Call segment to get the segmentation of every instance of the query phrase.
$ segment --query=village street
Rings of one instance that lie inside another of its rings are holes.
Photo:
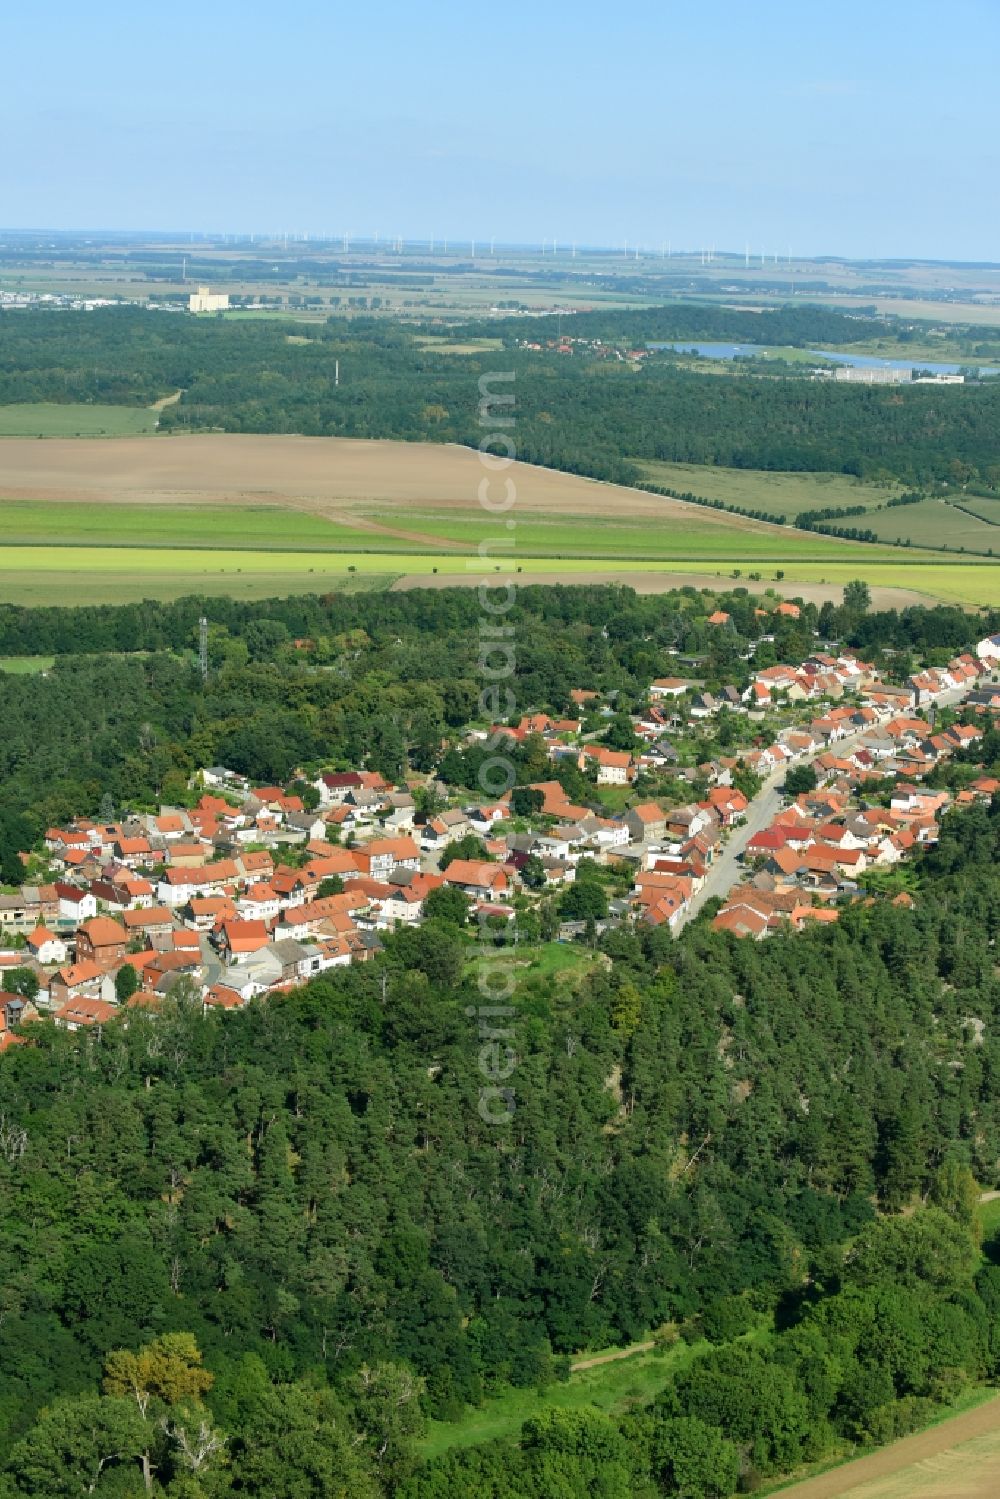
[[[698,914],[707,902],[714,898],[725,899],[729,892],[745,875],[745,868],[740,861],[748,843],[753,836],[769,826],[781,808],[784,799],[781,791],[789,766],[780,766],[766,778],[760,790],[749,804],[745,821],[733,829],[708,871],[704,884],[692,897],[676,926],[678,931]],[[869,730],[865,729],[845,737],[829,747],[839,754],[854,749]],[[936,707],[955,706],[963,700],[969,689],[963,686],[940,696]],[[808,763],[812,757],[806,756],[800,763]]]

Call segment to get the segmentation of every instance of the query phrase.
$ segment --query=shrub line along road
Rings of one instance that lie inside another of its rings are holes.
[[[750,803],[745,821],[734,829],[717,858],[710,867],[703,886],[692,898],[677,924],[678,931],[698,914],[704,905],[713,898],[725,899],[731,889],[747,872],[740,861],[750,839],[769,825],[780,810],[784,798],[781,790],[788,767],[782,764],[765,779],[760,790]],[[869,729],[865,728],[821,749],[817,755],[832,750],[837,753],[853,748]],[[943,695],[935,706],[954,706],[963,700],[968,689],[959,687]],[[810,763],[814,756],[795,763]]]

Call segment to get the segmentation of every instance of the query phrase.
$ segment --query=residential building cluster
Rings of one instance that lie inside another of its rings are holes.
[[[634,747],[612,750],[592,726],[615,716],[615,705],[583,685],[570,694],[581,719],[528,713],[515,724],[468,731],[466,748],[497,732],[542,746],[553,772],[490,803],[473,802],[426,776],[396,787],[362,767],[316,775],[305,799],[281,786],[255,786],[221,766],[200,772],[191,805],[104,821],[82,818],[46,830],[43,881],[0,896],[0,1050],[24,1041],[32,1017],[43,1012],[65,1029],[99,1026],[126,1010],[157,1008],[178,987],[205,1008],[239,1008],[255,997],[289,989],[329,969],[371,959],[387,931],[422,922],[428,897],[442,887],[465,895],[471,916],[503,928],[522,909],[572,886],[583,859],[612,867],[616,874],[607,922],[678,929],[710,898],[722,899],[715,929],[759,939],[783,927],[836,920],[842,902],[866,897],[861,875],[891,868],[934,839],[944,810],[993,795],[999,784],[984,774],[955,795],[921,784],[936,765],[975,745],[1000,709],[1000,688],[990,680],[1000,653],[1000,636],[940,667],[923,669],[896,686],[855,654],[818,651],[799,663],[753,668],[748,686],[707,692],[693,680],[669,675],[651,681],[644,706],[630,715]],[[751,744],[685,765],[676,743],[724,711],[746,722]],[[796,796],[782,795],[782,780],[798,765],[812,766],[817,786]],[[934,729],[936,710],[962,703],[978,721]],[[4,988],[4,971],[29,968],[36,978],[31,997]],[[593,792],[572,799],[556,772],[569,761]],[[680,797],[644,797],[643,787],[666,774]],[[571,940],[587,923],[562,919],[557,934]],[[887,806],[867,793],[894,782]]]

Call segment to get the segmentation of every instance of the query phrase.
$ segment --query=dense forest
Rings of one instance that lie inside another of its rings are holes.
[[[783,306],[756,312],[718,305],[676,302],[671,304],[631,310],[603,309],[550,316],[491,318],[490,329],[505,340],[555,338],[563,335],[642,347],[645,342],[735,342],[777,346],[824,347],[870,341],[886,334],[886,321],[861,314],[845,314],[817,306]],[[483,323],[474,321],[456,330],[459,337],[482,333]]]
[[[184,394],[159,417],[162,432],[211,429],[479,444],[478,378],[499,367],[517,374],[517,454],[532,462],[627,483],[639,477],[635,460],[663,460],[790,471],[834,471],[867,477],[890,476],[910,482],[1000,482],[1000,381],[964,388],[852,386],[795,378],[721,377],[682,370],[671,359],[650,359],[638,370],[580,350],[571,357],[516,347],[457,358],[421,344],[418,331],[372,318],[296,324],[294,342],[282,320],[195,319],[134,309],[104,309],[90,314],[22,312],[0,314],[0,403],[26,401],[147,403],[178,389]],[[647,334],[688,336],[723,326],[747,340],[759,336],[763,318],[775,318],[775,334],[804,341],[814,323],[820,336],[837,320],[841,338],[867,324],[817,310],[744,314],[683,307],[619,315],[623,348]],[[498,327],[485,321],[475,331],[493,337]]]
[[[977,1181],[994,1185],[1000,1159],[1000,994],[993,949],[1000,927],[1000,804],[951,815],[920,867],[917,907],[855,906],[834,927],[742,944],[696,924],[677,942],[664,931],[608,933],[589,973],[569,989],[529,980],[511,999],[516,1110],[498,1126],[478,1110],[478,989],[465,961],[468,938],[445,918],[388,938],[380,958],[231,1014],[206,1016],[181,993],[161,1013],[71,1036],[39,1023],[32,1044],[0,1059],[0,1357],[5,1372],[0,1431],[8,1494],[140,1494],[144,1464],[153,1489],[192,1499],[230,1493],[283,1496],[397,1493],[419,1499],[470,1495],[730,1494],[741,1479],[788,1469],[848,1438],[882,1440],[924,1418],[935,1402],[997,1369],[998,1271],[979,1268],[972,1224]],[[426,1415],[450,1418],[506,1384],[541,1386],[564,1375],[567,1353],[677,1327],[694,1346],[653,1409],[623,1422],[589,1414],[530,1422],[518,1443],[420,1465],[414,1443]],[[923,1193],[934,1205],[910,1218],[890,1216]]]

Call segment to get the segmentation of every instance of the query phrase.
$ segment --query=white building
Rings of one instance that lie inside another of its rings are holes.
[[[211,293],[208,286],[199,286],[196,292],[189,295],[189,311],[193,313],[210,313],[229,309],[229,295],[224,293]]]

